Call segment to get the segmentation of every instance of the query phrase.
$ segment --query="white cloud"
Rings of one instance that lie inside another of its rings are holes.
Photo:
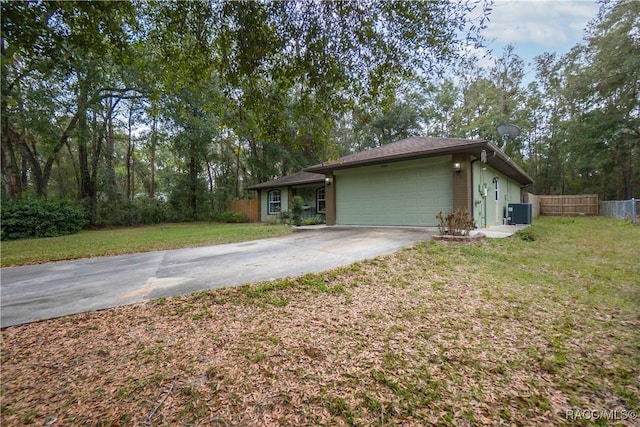
[[[527,43],[538,44],[545,48],[552,48],[565,45],[569,43],[574,44],[581,41],[584,29],[589,21],[595,17],[599,8],[595,1],[582,1],[572,0],[568,1],[550,0],[496,0],[488,25],[484,33],[487,38],[499,44],[511,44]]]

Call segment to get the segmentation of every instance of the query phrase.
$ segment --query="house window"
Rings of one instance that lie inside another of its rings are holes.
[[[272,190],[268,192],[268,214],[279,214],[281,211],[281,194],[280,190]]]
[[[317,189],[316,196],[316,211],[319,213],[323,213],[327,210],[326,209],[325,188],[324,187]]]
[[[494,178],[495,188],[495,201],[498,202],[499,200],[499,182],[498,178]]]

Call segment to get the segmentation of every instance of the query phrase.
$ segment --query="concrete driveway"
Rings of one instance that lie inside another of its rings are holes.
[[[298,231],[288,236],[230,244],[71,261],[2,269],[0,285],[0,326],[5,327],[77,313],[136,303],[161,297],[179,295],[205,290],[321,271],[391,252],[430,237],[434,230],[415,228],[400,228],[332,227]]]

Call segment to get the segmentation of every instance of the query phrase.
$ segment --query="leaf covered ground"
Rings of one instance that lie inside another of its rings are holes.
[[[172,298],[9,328],[2,331],[2,425],[333,425],[534,425],[591,424],[597,416],[600,424],[637,425],[640,421],[633,417],[640,409],[640,228],[600,218],[544,218],[513,237],[469,245],[425,242],[399,252],[318,274]]]

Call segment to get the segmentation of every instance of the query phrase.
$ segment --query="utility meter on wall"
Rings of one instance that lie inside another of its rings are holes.
[[[487,197],[488,192],[488,188],[486,184],[480,184],[479,187],[479,192],[482,198],[483,196],[483,198]]]

